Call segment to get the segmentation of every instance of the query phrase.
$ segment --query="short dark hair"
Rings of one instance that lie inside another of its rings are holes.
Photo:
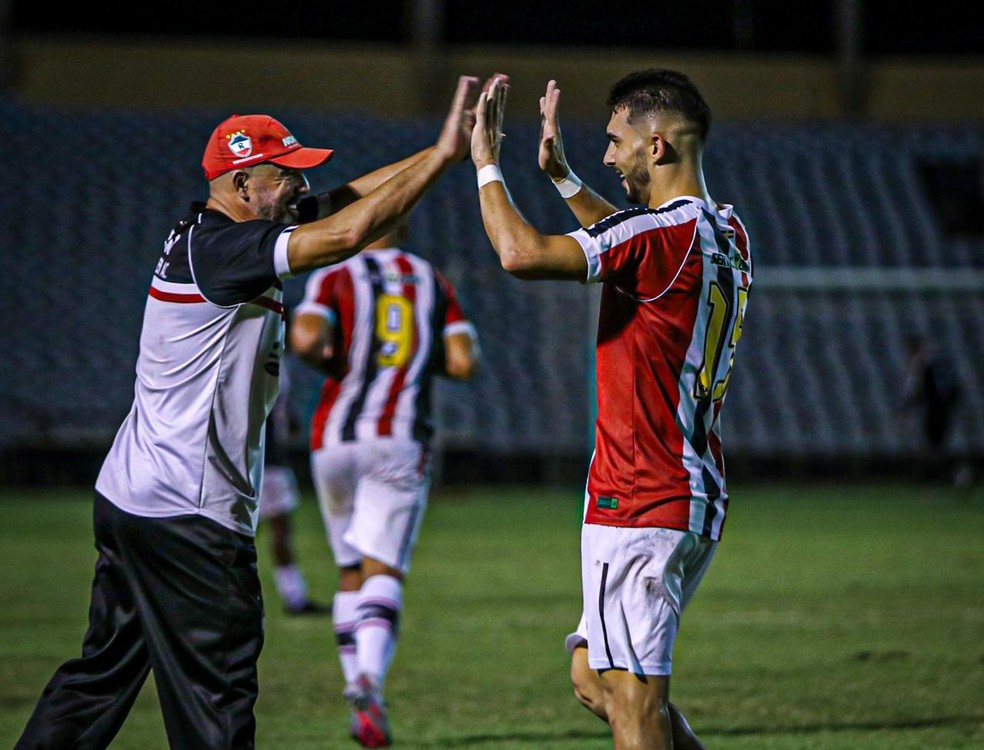
[[[607,102],[613,113],[627,107],[631,119],[650,113],[667,112],[676,113],[697,127],[701,141],[706,139],[711,123],[711,111],[698,89],[686,75],[674,70],[653,68],[634,72],[627,75],[613,85],[610,91]]]

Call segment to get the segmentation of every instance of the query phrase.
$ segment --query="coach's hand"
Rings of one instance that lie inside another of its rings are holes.
[[[469,152],[470,137],[475,121],[475,103],[479,81],[477,77],[463,75],[459,77],[456,91],[450,109],[435,146],[436,150],[449,162],[456,162],[465,159]]]

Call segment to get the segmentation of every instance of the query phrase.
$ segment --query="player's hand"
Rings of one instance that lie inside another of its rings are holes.
[[[435,146],[436,150],[449,162],[456,162],[468,157],[470,141],[475,122],[475,103],[479,80],[476,76],[459,76],[456,92],[449,111]]]
[[[555,80],[550,80],[547,85],[545,95],[540,98],[540,109],[541,117],[540,138],[538,156],[538,164],[553,180],[558,181],[566,177],[570,171],[564,152],[558,117],[560,91]]]
[[[479,167],[498,162],[501,144],[505,136],[502,130],[505,108],[505,103],[509,86],[509,76],[497,73],[487,80],[476,106],[476,120],[471,139],[471,150],[473,162]]]

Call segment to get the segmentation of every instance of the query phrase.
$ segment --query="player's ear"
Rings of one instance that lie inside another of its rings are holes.
[[[676,160],[676,154],[675,149],[662,133],[655,132],[651,134],[650,147],[650,151],[652,162],[658,165],[670,163]]]

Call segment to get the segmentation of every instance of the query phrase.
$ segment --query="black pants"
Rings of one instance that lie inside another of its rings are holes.
[[[170,747],[181,750],[240,750],[254,747],[255,727],[254,707],[258,691],[256,664],[263,644],[263,612],[254,541],[200,516],[154,519],[127,514],[97,494],[94,506],[94,530],[98,556],[92,590],[88,626],[80,657],[63,662],[47,685],[14,750],[91,750],[106,748],[118,732],[152,668]]]

